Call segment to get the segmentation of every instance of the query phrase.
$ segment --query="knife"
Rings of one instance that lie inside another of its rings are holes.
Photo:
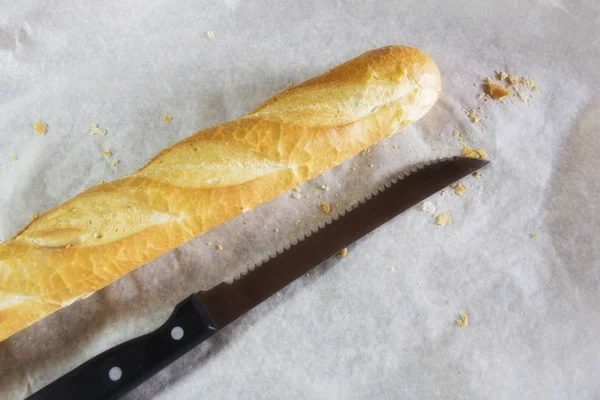
[[[50,399],[115,399],[125,394],[239,317],[292,282],[354,242],[416,204],[464,177],[489,164],[489,160],[461,157],[441,159],[413,167],[367,196],[319,225],[306,235],[302,235],[260,262],[241,273],[231,282],[223,282],[209,290],[193,294],[178,304],[166,322],[154,331],[123,343],[100,354],[81,365],[29,397],[33,400]]]

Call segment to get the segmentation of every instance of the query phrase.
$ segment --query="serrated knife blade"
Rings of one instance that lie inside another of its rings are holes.
[[[312,232],[300,237],[278,250],[269,258],[245,271],[246,273],[230,283],[224,282],[207,291],[197,293],[203,305],[218,328],[225,326],[322,262],[337,254],[344,248],[428,197],[488,164],[489,160],[463,157],[457,157],[449,159],[443,159],[422,165],[413,167],[331,218],[323,222]]]
[[[115,399],[123,395],[200,343],[278,291],[351,244],[403,212],[451,184],[488,165],[490,160],[462,157],[441,159],[410,169],[364,198],[323,222],[312,231],[292,241],[261,262],[250,267],[231,282],[224,282],[207,291],[195,293],[177,305],[171,316],[161,327],[150,333],[131,340],[106,351],[86,362],[31,396],[30,399]]]

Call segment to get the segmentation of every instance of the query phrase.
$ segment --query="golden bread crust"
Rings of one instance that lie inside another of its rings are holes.
[[[93,187],[38,217],[12,239],[0,245],[0,341],[56,310],[91,294],[131,271],[213,227],[278,196],[292,188],[326,171],[420,118],[433,106],[440,93],[440,74],[434,62],[420,50],[401,46],[390,46],[367,52],[323,74],[277,95],[246,116],[199,132],[161,152],[142,168],[128,177]]]

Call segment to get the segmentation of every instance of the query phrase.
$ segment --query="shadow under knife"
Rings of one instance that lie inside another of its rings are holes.
[[[246,331],[245,327],[254,323],[258,320],[267,312],[274,310],[284,301],[289,301],[299,294],[304,288],[312,285],[324,275],[328,273],[337,263],[337,259],[330,259],[315,267],[308,276],[306,275],[277,292],[282,296],[273,296],[268,299],[229,325],[220,330],[210,338],[175,361],[152,377],[141,384],[122,398],[129,400],[139,400],[153,398],[164,392],[177,383],[189,376],[195,371],[211,360],[219,356],[220,352],[232,343],[242,337]]]

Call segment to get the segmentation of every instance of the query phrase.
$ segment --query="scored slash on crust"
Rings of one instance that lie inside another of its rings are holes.
[[[131,271],[239,214],[279,195],[288,187],[284,184],[294,175],[294,183],[298,184],[341,163],[359,151],[389,136],[424,115],[438,99],[440,91],[440,73],[432,59],[420,50],[403,46],[389,46],[369,51],[265,102],[247,116],[202,130],[162,151],[137,172],[106,185],[90,189],[40,217],[20,231],[16,237],[3,244],[1,260],[20,274],[3,283],[3,290],[12,292],[23,287],[35,287],[40,294],[52,292],[58,304],[50,306],[46,301],[21,303],[1,314],[0,341],[51,313],[70,300],[95,292]],[[111,206],[124,195],[139,200],[146,209],[177,214],[194,215],[191,223],[178,220],[147,231],[137,227],[148,218],[135,210],[130,234],[114,231],[113,223],[128,225]],[[43,235],[66,245],[40,251],[37,244],[22,244],[16,239]],[[115,196],[105,204],[110,217],[106,213],[94,211],[101,193]],[[258,157],[232,156],[233,145],[257,151]],[[91,237],[82,249],[66,242],[82,233]],[[303,171],[289,171],[271,175],[273,169],[288,169],[290,163],[304,165]],[[200,143],[229,144],[229,149],[200,149]],[[88,224],[90,213],[102,228],[109,229],[116,243],[108,245],[109,231]],[[68,218],[56,218],[61,210],[74,209],[77,204],[79,216],[69,213]],[[370,114],[373,107],[397,98],[399,100]],[[258,177],[265,178],[250,189],[246,183]],[[156,184],[143,174],[149,174],[165,183]],[[66,265],[61,271],[69,283],[61,275],[47,276]],[[301,249],[310,242],[305,242],[290,251]],[[250,161],[254,167],[244,167],[243,161]],[[35,274],[29,274],[30,269],[40,265]],[[82,231],[72,231],[70,226],[81,227]],[[105,133],[106,129],[98,127],[93,131]],[[316,235],[329,233],[332,227]],[[371,79],[373,72],[381,79]],[[259,115],[269,112],[270,118]]]
[[[336,213],[330,216],[325,220],[313,227],[306,233],[303,232],[263,258],[259,261],[247,267],[232,277],[228,277],[223,280],[224,283],[231,284],[240,279],[269,261],[275,258],[299,243],[305,240],[311,236],[358,207],[365,204],[371,199],[376,196],[395,185],[399,182],[412,174],[432,165],[452,161],[458,157],[444,157],[431,161],[426,161],[407,168],[398,175],[387,182],[379,186],[373,191]]]

